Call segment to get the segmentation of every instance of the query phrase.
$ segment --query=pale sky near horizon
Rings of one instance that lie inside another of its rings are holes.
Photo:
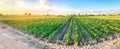
[[[92,10],[96,9],[96,10],[100,9],[104,10],[105,9],[120,9],[120,5],[119,7],[120,3],[120,0],[0,0],[0,13],[11,14],[23,14],[24,12],[28,12],[38,14],[43,14],[47,13],[56,14],[61,14],[65,12],[63,11],[67,11],[69,13],[73,13],[70,11],[76,11],[82,9],[94,9]]]

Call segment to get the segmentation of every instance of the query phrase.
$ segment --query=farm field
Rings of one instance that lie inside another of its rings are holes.
[[[50,16],[41,17],[35,16],[37,17],[14,17],[10,16],[12,17],[5,17],[5,20],[4,18],[0,20],[2,22],[16,28],[26,32],[31,35],[32,35],[36,38],[44,40],[51,43],[55,43],[63,45],[65,44],[66,45],[75,45],[79,46],[92,45],[97,44],[97,43],[105,41],[110,40],[117,38],[119,33],[120,33],[120,16],[114,16],[116,17],[108,16],[110,17],[104,16],[105,17],[101,16],[89,16],[85,17],[77,16],[54,16],[48,17]]]

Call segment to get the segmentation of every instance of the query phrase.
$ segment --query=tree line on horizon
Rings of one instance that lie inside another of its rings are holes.
[[[78,15],[78,16],[115,16],[115,15],[120,15],[120,13],[119,14],[97,14],[95,15],[95,14],[65,14],[70,16],[71,15],[72,16]],[[28,13],[27,12],[23,14],[27,16],[31,16],[32,14],[31,13]],[[46,15],[46,16],[49,16],[54,14],[48,14],[48,13],[47,14],[40,14],[40,15]],[[0,16],[6,15],[5,14],[0,13]],[[17,15],[17,14],[16,15]],[[34,15],[34,14],[33,14]],[[39,14],[38,15],[39,15]],[[60,15],[59,16],[60,16]]]

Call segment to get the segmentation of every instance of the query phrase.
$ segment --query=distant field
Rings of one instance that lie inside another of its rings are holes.
[[[120,20],[120,15],[116,15],[118,16],[88,16],[84,18],[95,18],[106,19],[118,20]]]
[[[20,17],[14,16],[4,16],[6,17],[2,17],[1,16],[0,21],[4,23],[9,24],[9,25],[24,31],[28,32],[28,34],[32,34],[33,35],[37,38],[40,38],[49,42],[62,44],[73,45],[73,44],[78,45],[82,45],[95,44],[99,42],[101,42],[105,40],[107,40],[114,39],[117,35],[118,34],[120,33],[120,16],[89,16],[83,17],[73,16],[75,17],[69,16],[18,16]]]

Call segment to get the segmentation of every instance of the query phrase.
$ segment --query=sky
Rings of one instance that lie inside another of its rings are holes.
[[[112,11],[118,9],[116,10],[120,9],[119,3],[120,5],[120,0],[0,0],[0,13],[11,14],[22,14],[26,12],[27,12],[35,14],[44,14],[48,13],[51,14],[65,14],[80,13],[91,13],[89,12],[93,13],[94,10],[96,12],[95,10],[109,10],[109,9],[112,10]],[[99,12],[97,11],[98,12],[96,13],[101,13]]]
[[[88,8],[86,9],[93,8],[120,8],[119,4],[120,2],[120,0],[58,0],[60,1],[56,0],[51,0],[51,2],[59,4],[62,4],[67,5],[74,9],[74,8],[77,9],[81,8],[79,9],[84,8],[82,9],[86,8],[84,9]]]

